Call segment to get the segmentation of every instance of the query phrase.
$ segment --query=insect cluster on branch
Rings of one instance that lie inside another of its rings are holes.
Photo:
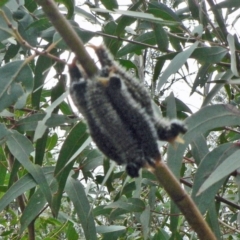
[[[120,165],[125,164],[128,175],[132,177],[138,177],[140,168],[150,165],[154,167],[156,161],[161,161],[161,156],[159,150],[157,141],[160,140],[172,142],[181,133],[185,133],[187,130],[184,124],[178,120],[169,121],[165,119],[158,119],[155,115],[153,110],[152,103],[149,93],[141,83],[115,62],[105,46],[102,45],[98,47],[93,47],[101,65],[101,68],[95,76],[90,78],[81,66],[77,65],[75,61],[69,66],[70,77],[71,79],[70,93],[75,105],[85,118],[89,128],[90,135],[100,150],[108,157]]]

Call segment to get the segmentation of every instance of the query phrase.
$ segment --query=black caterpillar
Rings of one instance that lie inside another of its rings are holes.
[[[71,80],[70,93],[73,100],[78,109],[84,116],[87,122],[91,136],[98,147],[106,156],[115,161],[118,165],[126,164],[126,170],[129,176],[134,177],[139,177],[139,169],[147,165],[154,165],[156,161],[162,159],[158,147],[157,141],[162,140],[172,142],[179,134],[187,131],[186,126],[181,122],[177,120],[168,121],[164,119],[159,120],[155,117],[150,96],[145,88],[136,79],[131,76],[115,62],[104,46],[93,47],[99,59],[102,68],[94,78],[89,79],[85,72],[73,62],[69,67]]]

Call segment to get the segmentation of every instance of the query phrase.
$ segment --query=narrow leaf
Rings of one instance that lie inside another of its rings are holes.
[[[230,34],[228,34],[227,39],[229,45],[231,56],[231,69],[234,75],[239,77],[239,73],[237,68],[237,64],[236,53],[235,44],[234,37]]]
[[[59,155],[55,169],[54,174],[58,182],[59,186],[57,193],[54,195],[53,200],[53,206],[54,212],[57,216],[60,206],[61,202],[62,194],[64,190],[67,179],[76,158],[85,148],[90,142],[90,138],[87,132],[86,124],[82,123],[84,122],[80,122],[74,126],[65,140],[60,151]]]
[[[70,177],[69,177],[66,184],[65,190],[71,200],[72,201],[82,225],[86,239],[93,240],[97,239],[96,232],[96,230],[91,208],[88,201],[87,197],[86,197],[84,188],[80,182],[80,181],[74,179]]]
[[[40,187],[48,202],[51,207],[52,197],[51,191],[50,189],[44,174],[41,167],[32,163],[29,158],[34,149],[32,143],[24,136],[16,131],[12,130],[12,134],[8,136],[7,141],[7,145],[10,151],[13,155],[24,167],[32,176],[37,183]]]
[[[27,174],[24,176],[12,185],[3,196],[0,200],[0,212],[15,199],[19,196],[37,185],[36,181],[33,178],[30,174]],[[45,175],[48,180],[52,179],[53,175],[53,167],[44,167],[43,170]]]
[[[182,161],[182,157],[186,148],[190,142],[200,135],[205,133],[215,128],[229,126],[233,126],[240,125],[240,114],[239,110],[231,105],[225,104],[218,104],[220,105],[208,106],[203,108],[191,116],[186,120],[186,124],[188,128],[188,132],[184,136],[185,143],[173,147],[169,145],[168,152],[168,165],[174,174],[178,177],[180,176],[180,170]]]
[[[221,164],[216,168],[202,185],[200,189],[199,190],[197,195],[201,194],[203,192],[214,184],[230,174],[237,169],[240,168],[240,163],[239,158],[240,150],[239,150],[235,152],[230,156]]]
[[[195,43],[186,50],[176,55],[165,70],[160,79],[158,83],[157,90],[159,91],[166,82],[171,75],[176,73],[185,63],[190,56],[196,48],[197,47],[199,42],[197,40]]]
[[[34,137],[34,141],[35,141],[42,137],[47,128],[46,121],[50,118],[53,111],[68,95],[68,92],[65,92],[49,106],[46,110],[46,114],[42,121],[39,121],[37,127],[35,131]]]
[[[219,189],[223,183],[225,179],[222,175],[223,179],[217,182],[204,192],[201,194],[197,196],[196,195],[204,181],[214,172],[217,166],[226,161],[226,159],[236,152],[239,152],[240,147],[236,144],[231,143],[227,143],[221,145],[213,150],[213,151],[209,153],[202,159],[201,163],[198,168],[195,176],[195,180],[193,186],[192,195],[193,199],[197,205],[202,214],[204,214],[207,210],[211,201],[213,201],[216,194]]]

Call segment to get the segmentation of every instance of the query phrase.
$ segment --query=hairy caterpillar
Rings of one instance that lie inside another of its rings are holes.
[[[84,116],[87,122],[91,136],[100,150],[107,156],[119,164],[125,164],[127,173],[132,177],[137,177],[139,174],[139,169],[149,164],[154,166],[156,160],[161,160],[161,156],[158,148],[157,139],[172,142],[181,133],[185,133],[187,129],[183,123],[177,120],[168,121],[164,119],[157,119],[153,111],[151,99],[147,90],[139,82],[116,63],[103,45],[99,47],[93,47],[99,59],[101,65],[101,69],[98,74],[90,79],[82,68],[78,66],[74,62],[69,66],[69,70],[71,79],[70,93],[73,100],[78,109]]]

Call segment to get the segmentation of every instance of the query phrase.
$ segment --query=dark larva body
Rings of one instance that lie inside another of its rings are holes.
[[[128,89],[125,84],[118,75],[110,76],[108,85],[106,88],[107,93],[111,101],[119,116],[125,123],[129,125],[132,133],[138,141],[143,151],[146,159],[150,164],[155,162],[153,161],[160,158],[160,153],[158,147],[157,140],[158,138],[154,124],[152,120],[146,112],[145,108],[142,107],[132,96],[128,91]]]

